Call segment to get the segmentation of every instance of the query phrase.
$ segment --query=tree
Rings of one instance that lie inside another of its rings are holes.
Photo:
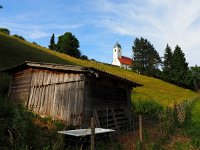
[[[88,60],[88,57],[86,55],[82,55],[81,54],[80,59],[84,60]]]
[[[196,66],[190,68],[192,78],[192,82],[193,84],[192,83],[193,89],[198,90],[200,90],[200,67],[196,65]]]
[[[157,72],[159,72],[158,69],[159,71],[158,67],[161,62],[159,55],[153,46],[148,40],[141,37],[140,39],[136,38],[132,47],[133,53],[133,58],[134,62],[133,65],[133,69],[139,72],[139,73],[151,76],[157,76]]]
[[[169,81],[171,80],[172,76],[172,71],[171,73],[172,69],[172,64],[173,54],[171,48],[167,45],[169,44],[167,44],[164,55],[163,68],[163,79]]]
[[[6,28],[0,28],[0,32],[4,33],[5,34],[10,35],[10,31]]]
[[[48,48],[52,50],[56,50],[55,38],[54,33],[53,33],[50,40],[50,45],[47,47],[50,47]]]
[[[175,48],[172,61],[172,70],[171,68],[172,74],[172,81],[176,83],[177,85],[182,86],[187,86],[192,83],[188,83],[192,81],[190,81],[188,63],[186,62],[185,55],[179,46],[177,45]]]
[[[70,32],[66,32],[65,34],[58,37],[57,47],[57,51],[67,54],[71,56],[79,58],[81,55],[81,54],[78,48],[79,48],[79,42],[77,38],[71,33]]]

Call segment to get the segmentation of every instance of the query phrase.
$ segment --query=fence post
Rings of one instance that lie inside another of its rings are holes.
[[[91,150],[95,150],[95,130],[94,123],[94,119],[95,118],[91,117]]]
[[[174,108],[173,112],[174,116],[174,126],[177,127],[178,127],[179,123],[178,116],[178,112],[177,105],[178,104],[174,103]]]
[[[142,133],[143,132],[142,129],[142,115],[139,115],[139,131],[140,141],[143,142],[143,138]]]

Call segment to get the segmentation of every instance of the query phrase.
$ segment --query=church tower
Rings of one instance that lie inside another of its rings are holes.
[[[113,48],[113,59],[112,64],[115,65],[120,66],[119,58],[123,57],[122,56],[121,51],[121,46],[118,42],[116,43],[115,44]]]
[[[127,56],[122,56],[122,50],[121,46],[118,42],[114,45],[113,50],[113,58],[112,65],[119,66],[121,68],[127,69],[131,70],[132,68],[133,62],[132,58],[126,57]]]
[[[114,45],[113,50],[113,59],[116,59],[121,58],[122,54],[121,56],[121,46],[118,42]]]

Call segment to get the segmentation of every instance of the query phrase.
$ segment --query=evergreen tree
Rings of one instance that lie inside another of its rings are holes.
[[[190,76],[189,73],[188,63],[186,62],[185,55],[182,51],[180,47],[177,45],[175,48],[172,61],[172,81],[176,83],[177,85],[182,86],[188,86],[190,84],[189,77]]]
[[[51,37],[50,42],[49,49],[54,50],[56,50],[55,38],[54,33],[53,33]]]
[[[70,32],[66,32],[65,34],[58,37],[57,47],[57,51],[67,54],[74,57],[80,58],[81,54],[78,48],[79,48],[79,42],[77,38],[71,33]]]
[[[134,42],[134,44],[132,48],[133,52],[133,58],[134,62],[133,65],[133,69],[139,72],[139,73],[151,76],[158,76],[157,73],[159,71],[158,67],[161,61],[159,55],[153,46],[148,40],[141,37],[140,39],[136,38]]]
[[[196,65],[195,67],[191,67],[190,69],[192,78],[192,88],[195,90],[200,90],[200,67]]]
[[[164,55],[163,68],[163,79],[169,81],[171,80],[172,76],[172,71],[171,73],[172,69],[172,64],[173,54],[171,48],[167,45],[169,44],[167,44]]]

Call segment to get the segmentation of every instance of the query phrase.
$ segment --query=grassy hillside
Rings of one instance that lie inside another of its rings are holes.
[[[185,100],[190,99],[197,96],[197,94],[190,90],[181,88],[174,85],[169,84],[161,80],[141,75],[130,71],[107,65],[100,63],[82,60],[71,57],[67,55],[56,52],[30,43],[10,36],[5,35],[0,33],[0,71],[24,62],[25,60],[32,61],[52,62],[57,63],[78,65],[90,67],[94,67],[101,70],[120,76],[144,85],[144,86],[133,89],[132,99],[153,99],[164,105],[173,105],[174,103],[178,103]]]

